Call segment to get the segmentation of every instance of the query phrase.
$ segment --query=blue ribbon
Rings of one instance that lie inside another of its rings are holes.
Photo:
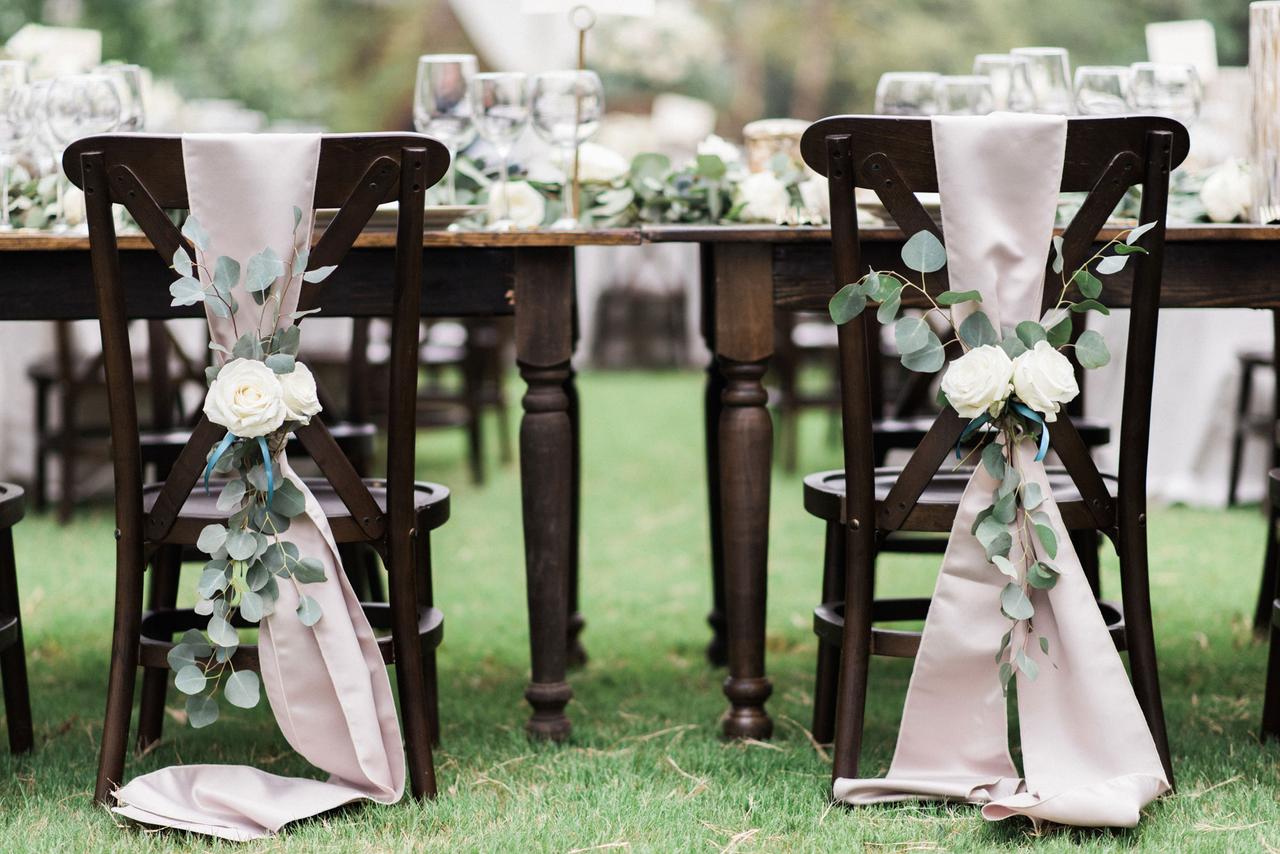
[[[962,459],[961,447],[976,431],[992,420],[989,413],[985,412],[974,419],[965,427],[956,443],[955,450],[956,457],[958,460]]]
[[[1034,459],[1037,463],[1043,461],[1049,448],[1049,430],[1041,415],[1018,401],[1013,401],[1012,405],[1015,411],[1041,426],[1038,452]]]
[[[257,439],[262,455],[267,482],[268,501],[267,503],[268,509],[273,499],[274,485],[273,470],[267,444],[264,437],[259,436]]]
[[[212,470],[220,458],[236,438],[234,435],[228,432],[221,441],[212,454],[207,464],[204,474],[204,488],[207,495],[209,492],[209,481]]]

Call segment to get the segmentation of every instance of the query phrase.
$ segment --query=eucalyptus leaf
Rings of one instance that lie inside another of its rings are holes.
[[[933,373],[941,369],[945,363],[945,355],[943,345],[931,329],[928,333],[929,338],[925,347],[910,353],[902,354],[901,359],[902,365],[909,370],[922,373]]]
[[[292,480],[285,478],[278,486],[271,501],[270,508],[272,512],[291,518],[301,515],[305,510],[305,497]]]
[[[189,695],[199,694],[205,689],[207,682],[206,676],[202,669],[194,664],[184,665],[178,672],[175,678],[175,686],[183,693]]]
[[[207,727],[217,721],[219,714],[219,708],[216,700],[210,697],[199,695],[187,696],[185,709],[189,725],[196,729]]]
[[[327,278],[338,268],[335,264],[328,266],[324,266],[308,271],[303,274],[303,281],[310,283],[318,283],[323,281]]]
[[[1116,273],[1122,270],[1125,266],[1127,262],[1127,257],[1123,255],[1111,255],[1100,259],[1096,267],[1097,272],[1104,275],[1108,275]]]
[[[259,622],[264,615],[263,599],[257,592],[246,590],[241,595],[239,606],[240,613],[248,622],[255,623]]]
[[[272,573],[264,562],[259,561],[252,564],[246,572],[245,579],[245,584],[250,591],[257,592],[263,589],[272,578]]]
[[[188,276],[184,276],[170,284],[169,291],[173,298],[171,306],[190,306],[204,301],[206,297],[204,286],[196,279]]]
[[[1074,275],[1072,281],[1078,288],[1083,296],[1089,299],[1096,299],[1101,293],[1103,289],[1103,282],[1087,269],[1082,267]]]
[[[1047,330],[1047,340],[1051,346],[1057,349],[1069,342],[1073,329],[1072,319],[1068,316]]]
[[[1115,254],[1121,255],[1144,254],[1149,254],[1148,250],[1143,247],[1134,245],[1119,244],[1114,247]]]
[[[1029,510],[1033,510],[1042,503],[1043,497],[1041,489],[1038,483],[1034,482],[1028,482],[1025,486],[1023,491],[1022,502],[1024,507]]]
[[[297,205],[293,206],[294,224],[294,229],[296,230],[302,221],[303,212]]]
[[[929,345],[932,331],[928,325],[923,319],[913,316],[906,316],[897,321],[895,328],[895,341],[900,354],[905,355],[923,349]]]
[[[942,244],[934,234],[926,230],[917,232],[908,239],[901,250],[901,257],[908,268],[921,273],[930,273],[941,269],[946,263],[946,253]]]
[[[940,306],[951,306],[967,302],[982,302],[982,297],[980,292],[976,290],[958,291],[952,291],[948,290],[938,295],[937,302]]]
[[[250,331],[245,333],[235,342],[232,352],[235,357],[259,360],[263,358],[263,350],[261,341],[256,331]]]
[[[319,559],[312,557],[304,557],[292,567],[293,578],[300,583],[317,583],[324,580],[325,576],[323,563]]]
[[[961,323],[958,332],[961,339],[972,348],[998,344],[1000,339],[986,314],[980,311],[975,311]]]
[[[716,182],[725,176],[727,168],[722,158],[714,154],[698,154],[696,158],[696,169],[699,176]]]
[[[215,602],[209,598],[200,598],[193,607],[193,611],[198,615],[205,616],[213,615]]]
[[[1032,513],[1032,519],[1034,523],[1034,528],[1042,547],[1049,558],[1053,559],[1057,557],[1058,546],[1056,533],[1047,514],[1042,512]]]
[[[284,264],[275,251],[267,247],[249,259],[245,273],[244,284],[247,291],[254,294],[267,291],[271,286],[284,272]]]
[[[241,529],[232,532],[228,535],[226,544],[228,553],[232,559],[241,561],[250,559],[257,551],[257,537],[253,532],[246,529]]]
[[[1009,582],[1001,591],[1000,599],[1002,612],[1011,619],[1016,620],[1031,619],[1034,615],[1034,607],[1023,589],[1017,583]]]
[[[1006,523],[1001,523],[991,514],[978,523],[974,531],[975,537],[985,548],[997,537],[1007,533]],[[986,509],[993,512],[994,507]]]
[[[1076,313],[1083,313],[1092,310],[1097,312],[1105,316],[1110,315],[1110,310],[1103,304],[1095,300],[1087,299],[1070,305],[1070,311]]]
[[[1019,577],[1018,570],[1007,557],[1000,555],[994,555],[991,561],[997,568],[1001,572],[1012,579],[1013,581],[1017,581]]]
[[[321,311],[320,307],[307,310],[300,310],[292,312],[288,315],[289,319],[296,321],[308,315],[319,313]]]
[[[1022,650],[1018,650],[1014,660],[1016,665],[1028,679],[1034,681],[1037,677],[1039,672],[1039,668],[1036,662],[1028,656]]]
[[[194,666],[196,663],[196,656],[192,647],[184,643],[179,643],[171,647],[166,656],[168,664],[173,671],[177,672],[188,666]]]
[[[174,269],[180,276],[187,277],[193,276],[193,262],[185,248],[180,245],[175,251],[172,260],[172,265]]]
[[[206,292],[205,303],[209,310],[216,316],[220,318],[227,318],[231,317],[231,309],[219,296],[215,290],[211,289]]]
[[[186,219],[181,230],[182,235],[193,242],[201,251],[207,251],[209,247],[209,236],[207,232],[199,222],[195,216],[189,214]]]
[[[1028,570],[1027,577],[1028,582],[1033,588],[1047,590],[1051,589],[1056,585],[1058,578],[1058,572],[1047,564],[1038,561],[1033,563]]]
[[[210,619],[207,625],[207,632],[211,641],[218,647],[233,647],[238,646],[239,638],[237,630],[222,616],[214,614]]]
[[[220,492],[215,508],[223,512],[231,512],[240,508],[246,493],[246,485],[242,479],[229,480]]]
[[[197,592],[204,598],[211,599],[226,588],[227,580],[225,571],[214,569],[204,569],[197,584]]]
[[[265,362],[266,366],[272,370],[275,374],[289,374],[295,369],[296,359],[294,355],[286,353],[274,353],[266,357]]]
[[[1006,529],[994,537],[985,545],[985,550],[986,556],[989,561],[998,555],[1007,556],[1012,548],[1012,537]]]
[[[1002,339],[999,346],[1011,360],[1016,358],[1023,353],[1027,352],[1028,347],[1016,336],[1008,336]]]
[[[1110,354],[1103,336],[1095,330],[1087,330],[1081,334],[1074,349],[1080,365],[1087,369],[1095,369],[1106,365],[1110,360]]]
[[[1140,225],[1132,229],[1126,239],[1124,244],[1132,246],[1146,233],[1152,229],[1157,225],[1156,220]]]
[[[993,506],[993,518],[1005,525],[1013,523],[1016,517],[1016,503],[1017,497],[1016,492],[1009,492],[996,500]]]
[[[1002,662],[999,668],[999,675],[1003,691],[1007,696],[1009,683],[1012,678],[1014,671],[1012,664],[1008,662]]]
[[[1042,651],[1047,656],[1049,652],[1050,643],[1047,637],[1043,636],[1039,636],[1039,645]]]
[[[305,626],[310,627],[315,625],[320,619],[322,615],[321,609],[318,603],[310,596],[304,595],[300,597],[296,611],[299,621]]]
[[[1063,248],[1064,238],[1059,235],[1052,238],[1053,254],[1052,270],[1056,274],[1062,274],[1064,267],[1064,263]]]
[[[216,260],[215,265],[213,283],[214,288],[225,297],[230,295],[231,290],[237,286],[240,280],[240,264],[234,259],[227,256],[219,256]]]
[[[207,554],[212,554],[224,545],[229,533],[227,528],[218,524],[211,524],[204,527],[198,536],[196,545],[199,550]]]
[[[1035,344],[1039,341],[1048,339],[1046,331],[1042,325],[1034,321],[1021,321],[1015,328],[1015,333],[1021,342],[1029,349],[1033,349]]]
[[[981,460],[986,471],[996,480],[1002,480],[1005,474],[1006,462],[1003,446],[995,442],[991,442],[982,449]]]
[[[225,697],[229,703],[240,708],[247,709],[253,708],[258,704],[260,695],[260,680],[256,672],[249,670],[239,670],[232,674],[226,681],[224,688]]]
[[[866,297],[857,291],[857,283],[850,283],[841,288],[830,300],[828,307],[830,318],[838,325],[842,325],[859,316],[865,308],[867,303]]]
[[[882,324],[888,324],[893,322],[897,317],[901,307],[900,289],[888,296],[881,302],[877,312],[877,320]]]

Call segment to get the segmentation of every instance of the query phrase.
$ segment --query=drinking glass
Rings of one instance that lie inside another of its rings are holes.
[[[472,120],[479,135],[493,147],[500,160],[501,216],[489,227],[496,231],[509,231],[515,226],[510,217],[507,189],[510,152],[530,120],[530,99],[527,75],[519,72],[489,72],[476,74],[470,79],[469,88],[471,102]]]
[[[985,75],[990,81],[992,93],[992,110],[1019,112],[1027,112],[1033,110],[1035,103],[1028,72],[1028,64],[1025,58],[1006,54],[980,54],[975,57],[973,68],[973,75]]]
[[[601,80],[594,71],[568,70],[546,72],[536,75],[532,82],[531,105],[532,124],[536,133],[557,151],[565,172],[563,196],[567,201],[564,214],[550,227],[561,230],[579,229],[579,189],[577,179],[578,145],[588,140],[598,131],[604,112],[604,95]]]
[[[447,147],[451,156],[446,185],[446,205],[456,205],[456,171],[453,163],[457,155],[475,139],[476,130],[471,120],[471,110],[468,95],[468,80],[477,73],[478,65],[476,56],[468,54],[428,54],[419,56],[414,98],[414,124],[417,132],[434,136]]]
[[[1128,101],[1130,70],[1123,66],[1079,66],[1075,73],[1076,111],[1082,115],[1116,115],[1128,112]]]
[[[981,75],[940,76],[936,86],[936,113],[940,115],[984,115],[990,113],[993,108],[992,86],[989,78]]]
[[[145,106],[143,92],[143,75],[141,66],[124,63],[109,63],[98,67],[97,72],[107,78],[114,86],[121,103],[121,115],[117,125],[113,130],[124,132],[138,132],[144,129],[146,121]]]
[[[0,231],[12,230],[9,213],[9,189],[12,160],[15,148],[21,137],[22,124],[20,120],[21,100],[26,93],[27,81],[27,69],[24,62],[12,60],[0,61]]]
[[[1132,74],[1129,93],[1129,104],[1135,111],[1166,116],[1188,123],[1196,119],[1200,112],[1202,92],[1200,79],[1193,65],[1141,62],[1131,65]]]
[[[1011,54],[1025,59],[1032,92],[1035,100],[1035,111],[1042,113],[1070,115],[1073,111],[1074,97],[1071,82],[1067,49],[1056,47],[1025,47],[1014,49]]]
[[[940,75],[930,72],[888,72],[881,75],[876,88],[875,101],[875,113],[882,115],[904,115],[909,116],[932,115],[936,110],[936,86]]]
[[[109,78],[100,74],[80,74],[60,77],[52,81],[45,95],[43,110],[45,124],[55,148],[55,167],[59,169],[58,196],[59,216],[53,227],[54,231],[65,231],[68,227],[64,214],[65,184],[66,180],[60,169],[63,152],[71,143],[83,137],[114,130],[121,121],[122,105],[117,90]]]

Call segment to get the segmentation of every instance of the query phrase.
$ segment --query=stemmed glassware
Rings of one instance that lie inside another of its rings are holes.
[[[72,142],[83,137],[116,129],[121,119],[122,104],[116,88],[107,76],[100,74],[83,74],[60,77],[52,81],[44,97],[43,113],[46,127],[55,146],[55,167],[59,169],[58,198],[59,216],[53,227],[53,231],[65,231],[68,227],[65,216],[65,176],[61,176],[61,160],[63,152]]]
[[[1076,69],[1075,78],[1076,108],[1080,115],[1116,115],[1128,112],[1129,108],[1128,101],[1130,72],[1128,68],[1123,66],[1081,66]]]
[[[957,75],[955,76],[943,76],[938,79],[936,89],[936,113],[940,115],[984,115],[993,111],[993,98],[991,80],[985,75]]]
[[[888,72],[881,75],[877,85],[875,96],[875,113],[881,115],[930,115],[936,112],[936,89],[940,74],[928,72]]]
[[[469,85],[472,119],[478,134],[493,147],[500,161],[500,176],[499,191],[501,195],[500,216],[490,227],[496,231],[510,231],[514,226],[510,214],[508,192],[508,169],[511,150],[530,120],[530,96],[527,75],[517,72],[489,72],[472,75]]]
[[[598,131],[604,112],[604,95],[601,80],[595,72],[584,70],[565,70],[540,73],[533,78],[531,97],[532,124],[536,133],[557,151],[565,175],[563,197],[566,201],[564,213],[550,228],[561,230],[579,229],[580,190],[576,180],[578,148]]]
[[[1052,114],[1073,114],[1074,98],[1071,82],[1068,53],[1063,47],[1025,47],[1014,49],[1011,54],[1026,60],[1028,75],[1035,100],[1036,112]]]
[[[1193,65],[1141,62],[1131,65],[1132,75],[1129,94],[1129,105],[1137,112],[1157,114],[1176,119],[1185,124],[1195,120],[1200,112],[1202,91],[1199,77]]]
[[[984,75],[989,79],[992,93],[992,109],[1000,111],[1027,112],[1036,108],[1028,71],[1028,63],[1025,58],[1008,54],[979,54],[974,58],[973,75]]]
[[[9,214],[9,197],[11,166],[14,147],[20,138],[22,125],[20,113],[27,86],[27,69],[24,62],[12,60],[0,61],[0,232],[13,229]]]
[[[106,77],[115,88],[121,103],[121,113],[119,121],[113,130],[124,132],[138,132],[144,130],[146,118],[143,90],[143,71],[139,65],[113,62],[100,66],[96,72]]]
[[[456,169],[453,162],[458,154],[475,140],[476,129],[471,120],[471,103],[468,93],[469,80],[477,74],[478,66],[476,56],[468,54],[427,54],[419,57],[414,99],[414,124],[417,131],[435,137],[448,147],[451,157],[446,186],[446,205],[456,205]]]

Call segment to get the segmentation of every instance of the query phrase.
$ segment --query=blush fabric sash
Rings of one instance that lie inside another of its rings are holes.
[[[324,616],[310,629],[295,615],[300,584],[283,582],[274,614],[262,620],[259,636],[260,674],[275,718],[288,743],[309,762],[330,775],[327,781],[281,777],[251,767],[204,765],[173,766],[138,777],[117,791],[115,812],[148,825],[167,826],[233,840],[248,840],[272,835],[284,825],[362,798],[392,804],[403,795],[405,772],[401,734],[389,679],[371,628],[344,573],[328,521],[310,491],[280,455],[282,475],[291,479],[305,495],[306,514],[294,519],[284,538],[295,543],[302,554],[324,561],[325,581],[306,585],[304,592],[319,602]],[[209,262],[221,254],[237,259],[243,269],[250,257],[270,245],[287,264],[294,252],[294,205],[304,212],[297,233],[299,242],[309,241],[313,224],[313,203],[320,144],[319,135],[285,134],[186,135],[183,150],[191,212],[210,234]],[[240,307],[235,319],[241,333],[258,323],[259,308],[241,286],[236,294]],[[236,338],[231,320],[208,315],[212,339],[230,349]],[[282,317],[295,310],[300,288],[296,285],[287,293]]]
[[[950,535],[908,689],[895,754],[883,779],[838,779],[833,787],[834,798],[854,805],[911,799],[949,799],[984,805],[981,814],[991,821],[1022,814],[1034,820],[1085,826],[1135,826],[1143,806],[1169,789],[1156,746],[1051,496],[1041,505],[1051,518],[1060,548],[1054,563],[1062,573],[1052,591],[1031,590],[1036,630],[1050,641],[1049,661],[1034,648],[1041,669],[1033,682],[1018,674],[1017,697],[1025,779],[1019,777],[1008,748],[1007,709],[993,656],[1010,625],[997,604],[1006,578],[986,560],[984,550],[970,531],[974,518],[988,503],[996,482],[978,465],[964,492]],[[1064,160],[1067,119],[1057,116],[997,114],[985,117],[936,117],[932,122],[951,289],[981,291],[983,311],[1006,336],[1020,320],[1039,320],[1042,290]],[[1024,478],[1050,496],[1044,465],[1035,461],[1032,447],[1017,449]],[[957,323],[975,307],[959,305],[952,315]],[[1020,567],[1018,546],[1009,558]]]

